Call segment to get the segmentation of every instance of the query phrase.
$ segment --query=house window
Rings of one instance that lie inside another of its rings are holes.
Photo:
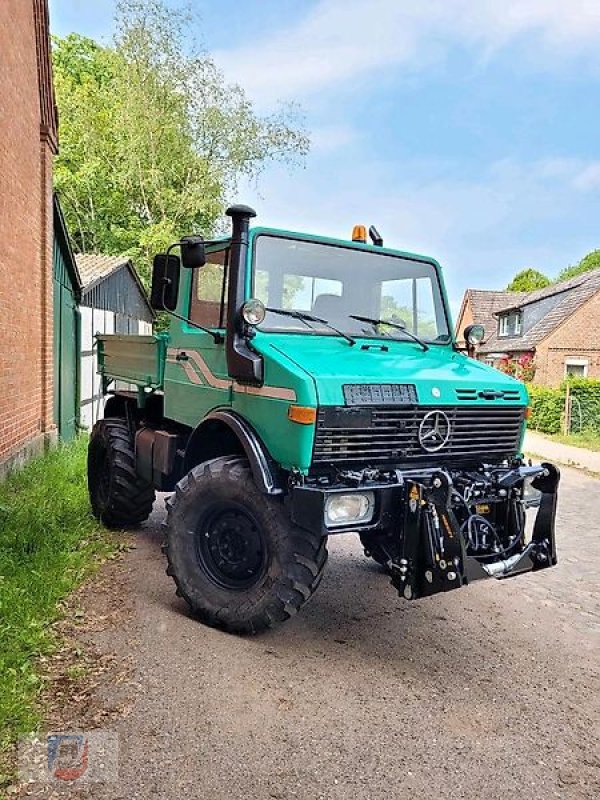
[[[226,324],[227,312],[228,269],[229,250],[225,249],[207,254],[207,260],[204,266],[194,270],[190,308],[190,318],[193,322],[208,328],[224,328]]]
[[[521,334],[522,330],[522,315],[520,311],[505,314],[499,317],[499,336],[516,336]]]
[[[565,377],[587,377],[588,373],[588,359],[574,359],[569,358],[565,360]]]

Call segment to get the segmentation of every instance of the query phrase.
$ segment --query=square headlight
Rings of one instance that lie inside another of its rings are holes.
[[[375,506],[374,493],[369,491],[358,493],[338,493],[330,495],[326,498],[324,513],[326,527],[332,527],[343,525],[368,523],[372,520]]]

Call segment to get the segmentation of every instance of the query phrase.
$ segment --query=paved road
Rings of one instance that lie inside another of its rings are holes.
[[[581,468],[600,475],[600,452],[591,450],[554,441],[544,435],[532,430],[526,430],[524,449],[526,453],[530,453],[547,460]]]
[[[136,608],[124,628],[103,633],[102,647],[131,649],[137,664],[135,703],[129,715],[113,724],[121,741],[120,784],[91,792],[93,798],[228,798],[428,799],[439,798],[503,799],[600,798],[599,708],[600,614],[600,482],[566,469],[560,511],[560,567],[503,583],[491,581],[412,604],[399,600],[384,574],[364,558],[354,537],[340,536],[331,542],[329,568],[319,591],[298,618],[262,637],[236,638],[205,627],[190,619],[166,575],[159,547],[161,510],[138,536],[138,547],[127,556],[126,591],[133,593]]]

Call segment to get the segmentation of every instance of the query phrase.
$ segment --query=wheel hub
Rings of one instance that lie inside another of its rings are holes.
[[[213,581],[224,588],[233,589],[245,589],[255,584],[263,575],[266,564],[266,548],[264,538],[258,524],[248,512],[240,507],[227,506],[214,509],[201,519],[197,531],[197,555],[203,569]]]

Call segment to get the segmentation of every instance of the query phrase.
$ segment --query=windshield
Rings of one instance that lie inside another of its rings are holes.
[[[352,319],[352,314],[392,322],[428,342],[449,342],[450,336],[437,273],[432,264],[395,256],[317,242],[312,242],[261,234],[256,238],[253,296],[259,299],[268,307],[306,313],[327,321],[344,332],[355,336],[405,338],[402,330]],[[299,319],[268,312],[260,330],[310,333],[308,327]],[[336,335],[317,322],[310,322],[314,333]]]

